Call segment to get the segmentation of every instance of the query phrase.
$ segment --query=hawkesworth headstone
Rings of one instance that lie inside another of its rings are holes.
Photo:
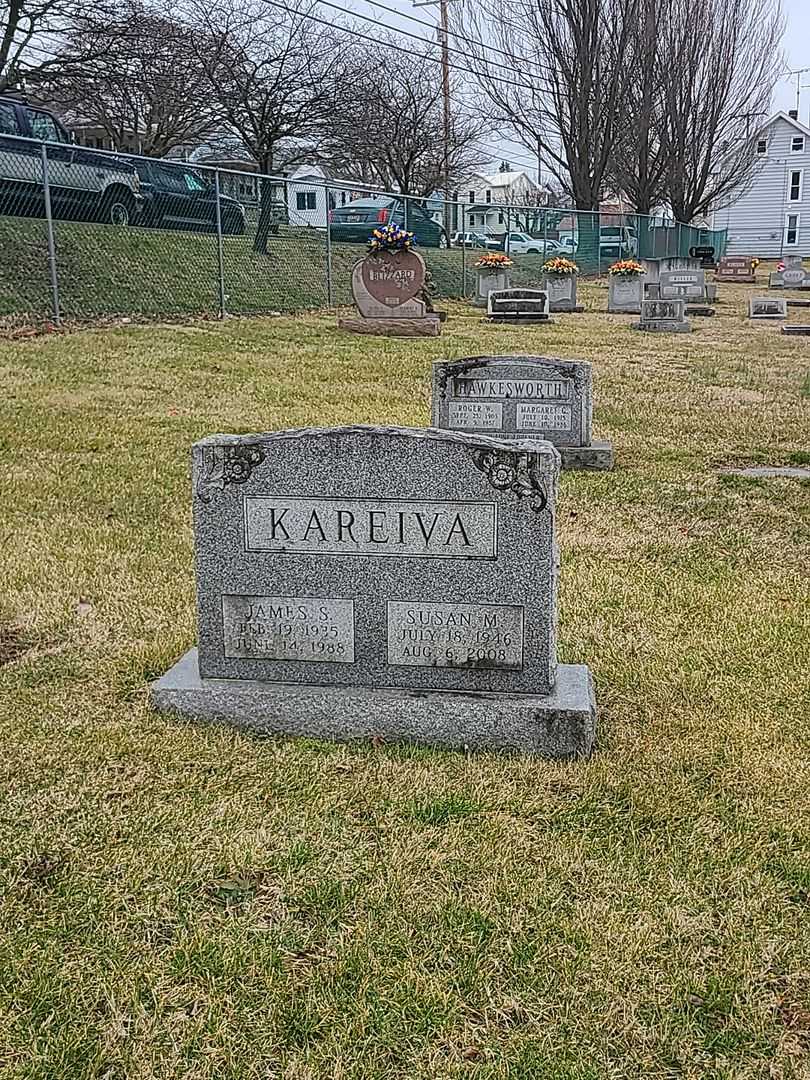
[[[752,319],[770,319],[787,318],[787,298],[759,297],[749,297],[749,317]]]
[[[591,363],[536,356],[509,355],[473,357],[449,362],[433,362],[432,423],[437,428],[481,433],[509,440],[546,439],[556,446],[561,456],[563,469],[610,470],[614,463],[613,447],[610,442],[592,442],[592,412],[593,392]]]
[[[588,668],[556,663],[558,553],[554,525],[559,456],[548,441],[509,443],[468,434],[401,428],[347,427],[206,438],[193,447],[193,497],[199,644],[151,687],[154,706],[187,716],[223,720],[258,731],[343,739],[377,737],[446,746],[523,750],[557,757],[588,754],[593,744],[596,711]]]
[[[638,324],[633,324],[634,328],[645,331],[656,332],[691,332],[691,326],[685,315],[685,300],[655,300],[643,300],[641,308],[641,318]]]
[[[351,280],[352,291],[359,317],[342,318],[337,322],[340,328],[359,333],[389,336],[437,336],[440,332],[440,319],[425,300],[426,267],[422,255],[412,250],[368,254],[354,265]]]

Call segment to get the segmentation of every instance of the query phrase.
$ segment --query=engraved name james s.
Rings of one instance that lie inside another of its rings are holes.
[[[488,379],[457,377],[453,380],[453,396],[464,398],[520,398],[564,401],[571,399],[572,381],[565,379],[549,379],[545,380],[531,379],[524,380],[514,379]]]
[[[355,498],[334,498],[258,495],[244,497],[245,550],[323,555],[359,555],[449,558],[494,558],[497,554],[497,506],[491,502],[443,501]]]

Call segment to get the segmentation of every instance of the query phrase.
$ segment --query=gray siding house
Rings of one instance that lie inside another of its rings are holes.
[[[714,227],[728,229],[727,253],[772,258],[792,254],[810,257],[810,130],[793,115],[780,112],[770,119],[755,136],[758,161],[756,170],[735,204],[714,214]]]

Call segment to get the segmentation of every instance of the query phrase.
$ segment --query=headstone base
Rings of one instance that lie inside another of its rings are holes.
[[[526,314],[514,313],[507,313],[491,314],[484,317],[483,321],[496,324],[515,325],[551,324],[555,321],[547,315],[539,314],[535,312],[530,312]]]
[[[361,317],[341,318],[337,321],[339,329],[366,335],[407,337],[426,336],[440,336],[440,318],[437,314],[420,318],[411,319],[403,318],[375,318],[371,319]]]
[[[589,446],[575,447],[557,446],[561,459],[561,466],[563,470],[609,471],[613,469],[615,460],[613,446],[611,442],[593,442]]]
[[[810,324],[805,325],[801,324],[795,324],[793,325],[783,325],[781,331],[783,335],[792,336],[810,336]]]
[[[593,750],[595,734],[596,706],[592,678],[586,665],[559,665],[555,689],[548,695],[494,694],[309,686],[237,680],[202,679],[199,674],[197,652],[193,647],[149,690],[153,708],[194,720],[225,722],[258,734],[303,736],[341,741],[372,738],[459,749],[519,751],[551,758],[587,757]]]
[[[792,299],[788,298],[786,302],[788,307],[803,308],[810,307],[810,299]]]
[[[644,323],[637,323],[631,324],[633,329],[651,332],[676,333],[687,333],[691,332],[691,324],[686,320],[683,322],[679,322],[667,320],[651,320]]]
[[[713,307],[706,305],[687,305],[685,309],[685,313],[687,316],[708,317],[713,317],[716,313]]]

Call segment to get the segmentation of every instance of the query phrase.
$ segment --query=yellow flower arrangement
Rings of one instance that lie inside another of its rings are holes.
[[[620,260],[610,266],[608,270],[608,274],[614,276],[633,277],[641,275],[645,273],[645,267],[637,261],[632,259]]]
[[[483,255],[480,258],[475,264],[476,268],[489,269],[497,270],[498,269],[511,267],[514,263],[506,254],[498,252],[491,252]]]
[[[571,260],[561,256],[556,256],[546,261],[542,268],[543,272],[549,275],[568,276],[577,274],[579,269],[577,264]]]

